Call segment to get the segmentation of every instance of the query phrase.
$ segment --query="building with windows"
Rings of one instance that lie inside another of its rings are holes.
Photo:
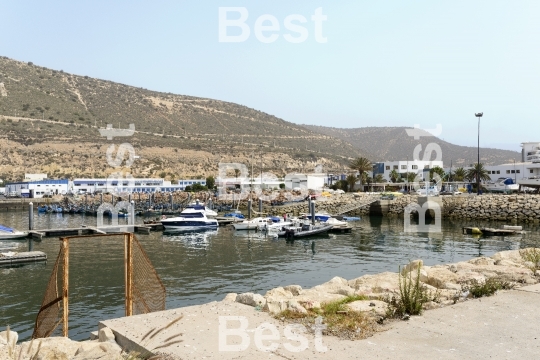
[[[6,184],[6,195],[11,196],[15,196],[31,198],[41,198],[46,195],[55,195],[68,193],[69,189],[69,180],[65,179],[56,180],[46,179],[47,180],[18,182]]]
[[[206,185],[206,179],[179,180],[177,184],[173,184],[169,181],[158,178],[106,178],[84,179],[73,179],[70,190],[75,193],[85,193],[108,192],[114,191],[118,192],[137,193],[169,192],[176,191],[183,191],[188,186],[192,186],[195,184]]]
[[[403,161],[388,161],[375,163],[373,167],[373,177],[377,176],[377,174],[382,174],[385,180],[391,181],[391,177],[390,175],[394,170],[398,173],[401,178],[405,178],[406,174],[411,172],[419,174],[422,176],[424,170],[428,170],[438,166],[439,167],[443,168],[443,161],[439,161],[435,160],[431,161],[411,160],[407,160]]]

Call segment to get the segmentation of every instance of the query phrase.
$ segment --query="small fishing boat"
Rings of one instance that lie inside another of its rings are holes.
[[[245,220],[241,222],[236,223],[232,224],[236,231],[237,230],[253,230],[257,229],[259,225],[264,225],[268,224],[269,221],[272,222],[271,219],[267,218],[258,217],[250,220]]]
[[[23,232],[1,225],[0,226],[0,240],[7,240],[23,238],[28,236],[28,232]]]
[[[38,209],[38,213],[46,213],[51,211],[48,206],[44,205],[42,206],[38,206],[37,211]]]
[[[328,231],[332,229],[333,225],[322,223],[324,224],[311,225],[313,224],[304,224],[301,226],[294,226],[284,227],[282,232],[277,233],[279,237],[284,237],[288,239],[300,238],[328,233]]]

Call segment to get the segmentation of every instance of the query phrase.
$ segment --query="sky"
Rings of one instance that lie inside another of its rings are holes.
[[[539,125],[540,101],[540,1],[459,0],[449,1],[424,0],[346,1],[301,0],[107,1],[0,1],[0,55],[71,73],[99,78],[159,91],[230,101],[272,114],[290,122],[347,128],[373,126],[415,126],[430,129],[442,124],[441,138],[455,144],[477,146],[477,112],[483,112],[479,145],[519,151],[521,141],[540,141]]]

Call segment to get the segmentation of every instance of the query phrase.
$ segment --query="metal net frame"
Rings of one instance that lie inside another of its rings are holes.
[[[133,233],[125,233],[121,234],[105,234],[65,237],[60,239],[61,247],[50,277],[40,309],[37,315],[32,339],[50,337],[62,323],[62,336],[68,337],[69,299],[69,255],[70,239],[84,239],[100,237],[114,237],[123,236],[124,246],[124,272],[125,294],[125,316],[129,316],[165,310],[166,289],[142,246]]]

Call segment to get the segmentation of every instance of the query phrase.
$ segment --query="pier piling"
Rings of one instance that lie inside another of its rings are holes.
[[[29,230],[32,231],[33,229],[33,204],[31,201],[29,204]]]
[[[258,209],[259,213],[262,213],[263,207],[263,200],[261,199],[259,199],[258,204]]]
[[[252,202],[251,198],[249,199],[248,200],[248,219],[251,219],[252,206]]]
[[[311,220],[311,221],[314,226],[315,222],[315,203],[316,202],[312,201],[310,203]]]

